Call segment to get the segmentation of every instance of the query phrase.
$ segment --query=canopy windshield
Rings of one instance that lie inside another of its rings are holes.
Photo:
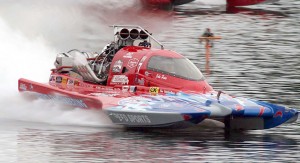
[[[147,69],[150,70],[162,73],[176,77],[183,78],[183,79],[199,81],[200,80],[204,80],[204,77],[200,71],[191,61],[186,58],[175,58],[160,56],[152,56],[149,61],[148,66],[147,64]]]

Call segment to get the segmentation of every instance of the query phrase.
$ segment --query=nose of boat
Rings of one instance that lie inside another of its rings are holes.
[[[266,129],[278,126],[285,123],[290,123],[294,122],[298,119],[299,111],[296,109],[286,108],[281,106],[273,105],[272,104],[273,111],[274,109],[274,113],[273,117],[267,118],[264,119],[264,128]]]
[[[296,122],[299,116],[300,111],[296,110],[297,109],[292,109],[296,111],[295,115],[293,116],[287,121],[284,123],[291,123]]]

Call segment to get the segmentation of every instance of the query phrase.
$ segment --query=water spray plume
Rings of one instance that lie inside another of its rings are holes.
[[[52,101],[48,101],[39,99],[30,102],[24,99],[19,93],[17,87],[17,82],[20,77],[44,83],[48,82],[50,70],[54,66],[53,63],[57,53],[54,49],[49,47],[43,37],[38,37],[34,39],[27,39],[21,32],[12,30],[1,18],[0,20],[0,40],[1,44],[0,53],[1,53],[0,58],[1,62],[0,67],[1,83],[0,90],[1,88],[0,99],[0,119],[9,119],[23,121],[29,121],[53,124],[91,126],[101,126],[106,125],[105,119],[101,112],[102,111],[75,109],[66,109]],[[108,121],[107,125],[110,125]]]

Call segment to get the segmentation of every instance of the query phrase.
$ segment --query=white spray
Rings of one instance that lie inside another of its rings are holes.
[[[20,32],[12,30],[1,18],[0,20],[0,81],[1,79],[0,88],[0,119],[4,119],[39,122],[54,124],[68,125],[93,126],[98,126],[109,125],[106,118],[105,119],[100,111],[76,109],[68,110],[65,109],[61,106],[52,102],[43,100],[37,100],[30,102],[25,100],[19,93],[17,87],[17,82],[20,77],[44,83],[48,82],[50,71],[50,69],[54,67],[53,63],[57,53],[54,49],[49,48],[46,41],[41,37],[34,39],[29,39],[23,36]]]

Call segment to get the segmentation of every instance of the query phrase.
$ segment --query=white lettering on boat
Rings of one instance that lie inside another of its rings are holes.
[[[120,121],[121,122],[126,122],[137,123],[141,123],[146,124],[146,123],[150,124],[151,122],[150,118],[146,115],[139,115],[133,114],[117,113],[110,113],[109,115],[114,117],[116,119]]]
[[[129,60],[127,66],[128,64],[129,69],[130,68],[136,67],[139,62],[140,61],[136,58],[131,59]]]
[[[53,101],[68,105],[75,106],[75,107],[88,108],[88,107],[82,100],[78,99],[76,99],[69,97],[55,95],[43,94],[39,93],[38,96],[39,98],[47,100],[53,100]]]
[[[111,81],[113,83],[124,84],[128,84],[129,82],[128,77],[124,75],[114,75]]]

